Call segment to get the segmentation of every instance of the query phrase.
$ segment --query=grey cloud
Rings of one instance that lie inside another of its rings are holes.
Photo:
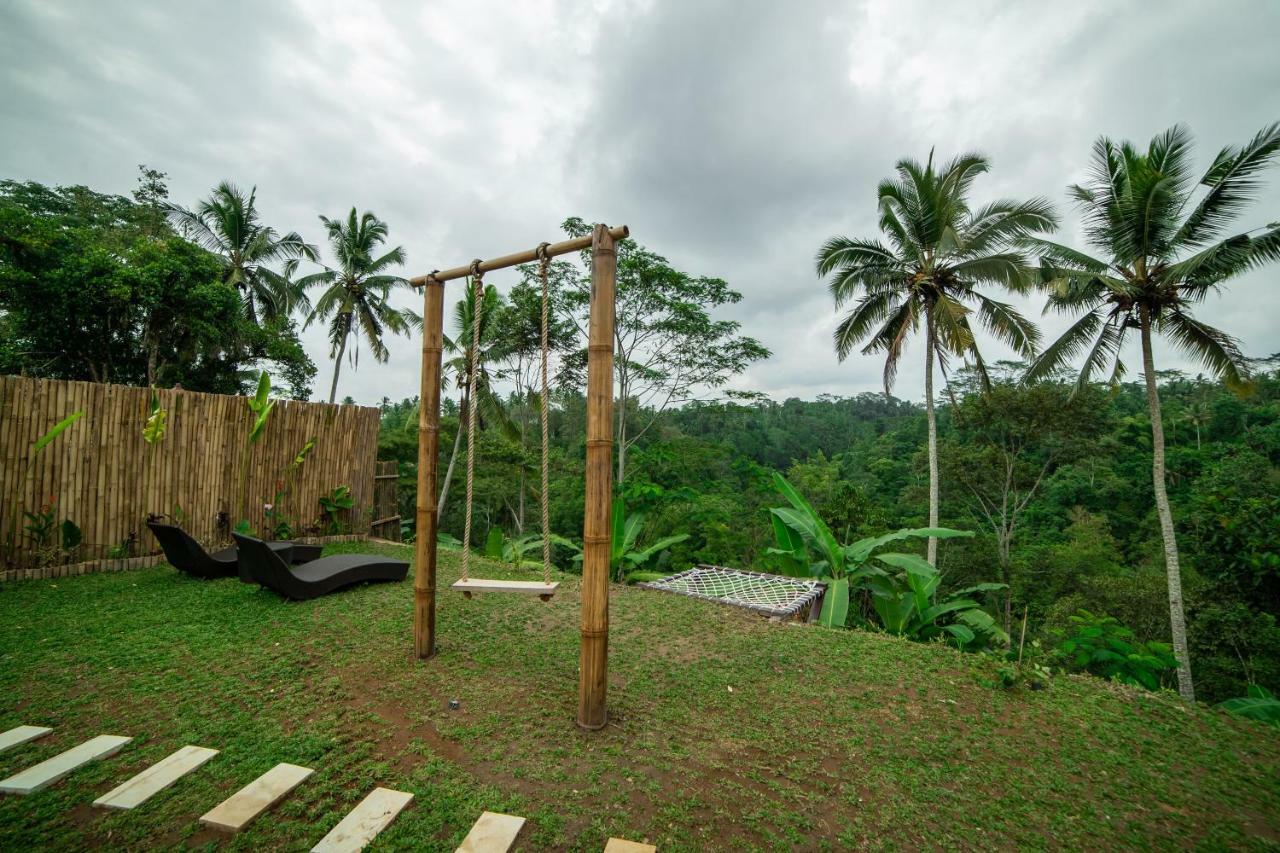
[[[1178,120],[1191,125],[1206,163],[1221,145],[1240,142],[1280,114],[1280,66],[1273,58],[1280,6],[1265,0],[1225,2],[1031,4],[911,2],[565,2],[297,3],[31,2],[0,5],[0,175],[129,192],[139,162],[168,170],[174,200],[191,204],[222,178],[258,187],[261,209],[272,224],[321,240],[317,215],[371,208],[390,223],[392,241],[406,245],[409,275],[554,239],[559,222],[569,214],[629,223],[638,240],[693,273],[723,276],[746,295],[729,313],[776,352],[738,382],[779,396],[878,390],[882,363],[868,356],[838,364],[830,346],[833,306],[811,268],[815,249],[830,235],[875,233],[875,185],[899,157],[980,149],[992,157],[994,172],[976,186],[979,197],[1047,195],[1063,206],[1065,240],[1080,241],[1074,214],[1064,205],[1064,186],[1079,177],[1099,133],[1141,141]],[[1244,278],[1202,314],[1238,334],[1253,355],[1279,350],[1272,269]],[[393,340],[391,363],[344,371],[339,391],[366,403],[418,393],[416,341]],[[1247,227],[1280,217],[1280,173],[1273,172],[1262,202],[1242,221]],[[324,378],[330,367],[322,330],[310,329],[305,341]],[[899,376],[898,394],[919,397],[918,351]],[[1049,316],[1045,335],[1061,331],[1063,321]],[[1166,366],[1187,366],[1173,354],[1159,352]],[[1038,316],[1040,301],[1020,303]]]

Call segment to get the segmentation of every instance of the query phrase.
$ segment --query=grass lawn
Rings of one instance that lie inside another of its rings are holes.
[[[522,849],[600,850],[609,835],[657,843],[660,850],[969,847],[1270,847],[1280,839],[1280,735],[1264,726],[1090,679],[1058,677],[1048,691],[1006,693],[981,686],[988,665],[976,656],[872,634],[770,623],[744,611],[638,588],[614,588],[611,599],[610,726],[595,734],[575,728],[579,587],[570,576],[550,604],[524,596],[461,597],[442,589],[438,659],[418,663],[411,652],[411,581],[357,588],[310,602],[292,603],[234,580],[198,582],[162,568],[0,586],[0,731],[21,723],[54,726],[53,735],[0,754],[0,775],[7,775],[96,734],[134,735],[123,751],[31,797],[0,796],[0,849],[145,848],[308,849],[376,785],[411,791],[416,799],[379,839],[376,849],[453,849],[483,809],[527,816]],[[278,807],[235,838],[203,829],[198,816],[281,760],[317,770]],[[188,743],[223,750],[210,763],[132,812],[103,812],[89,803],[123,779]],[[457,552],[441,551],[443,588],[457,576]],[[330,549],[375,550],[410,557],[410,548],[357,544]],[[484,576],[505,576],[501,568],[480,564]]]

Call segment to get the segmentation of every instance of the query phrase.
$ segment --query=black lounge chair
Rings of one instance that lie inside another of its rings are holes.
[[[240,576],[241,580],[248,583],[254,582],[239,565],[236,546],[232,545],[210,554],[193,538],[178,526],[156,522],[147,522],[148,526],[159,542],[168,562],[177,569],[191,576],[206,579]],[[321,545],[305,545],[288,541],[266,543],[270,548],[281,555],[283,559],[295,563],[304,563],[318,558],[322,550]]]
[[[377,555],[363,554],[346,554],[324,557],[301,565],[291,566],[268,542],[235,534],[241,568],[256,582],[290,599],[303,600],[314,598],[353,584],[375,581],[402,581],[406,576],[409,564]]]

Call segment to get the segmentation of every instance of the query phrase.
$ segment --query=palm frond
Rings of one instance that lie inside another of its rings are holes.
[[[836,270],[861,267],[895,268],[900,265],[898,259],[891,250],[875,240],[865,240],[839,236],[832,238],[823,244],[816,257],[816,268],[819,276],[825,276]]]
[[[1238,148],[1229,146],[1222,149],[1199,183],[1209,190],[1184,222],[1175,237],[1175,244],[1185,246],[1200,246],[1213,239],[1240,213],[1248,202],[1254,199],[1261,186],[1259,175],[1280,153],[1280,123],[1275,123],[1261,129],[1251,141]]]
[[[854,347],[868,335],[874,326],[881,323],[900,308],[900,294],[888,292],[868,294],[841,320],[834,333],[834,340],[839,361],[845,360]]]
[[[1080,353],[1081,353],[1097,333],[1104,321],[1101,310],[1095,309],[1084,314],[1055,341],[1041,352],[1030,364],[1024,376],[1024,382],[1030,383],[1049,377],[1063,368]]]
[[[978,302],[977,316],[982,325],[995,337],[1010,346],[1023,358],[1034,358],[1040,341],[1040,332],[1033,322],[1023,316],[1009,304],[997,301],[975,292],[972,297]]]
[[[886,358],[883,377],[886,396],[890,393],[895,379],[903,345],[909,332],[915,328],[918,321],[917,304],[916,300],[905,300],[888,318],[862,350],[863,355],[882,351],[886,353]]]
[[[1155,319],[1152,328],[1166,337],[1185,355],[1196,360],[1216,377],[1225,381],[1229,387],[1238,390],[1246,386],[1248,381],[1248,362],[1239,349],[1237,340],[1221,330],[1203,323],[1180,311],[1161,312]]]

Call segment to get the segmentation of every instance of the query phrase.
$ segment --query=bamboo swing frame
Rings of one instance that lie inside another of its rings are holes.
[[[588,347],[586,475],[581,602],[579,701],[577,725],[595,731],[606,724],[609,558],[611,540],[613,375],[616,285],[616,241],[630,235],[626,225],[611,228],[597,223],[591,235],[544,246],[546,258],[591,249],[592,257]],[[437,468],[438,463],[445,282],[466,277],[474,271],[484,273],[539,260],[539,248],[413,277],[409,283],[424,290],[414,585],[414,644],[416,657],[424,660],[436,654],[435,620],[438,529]]]

